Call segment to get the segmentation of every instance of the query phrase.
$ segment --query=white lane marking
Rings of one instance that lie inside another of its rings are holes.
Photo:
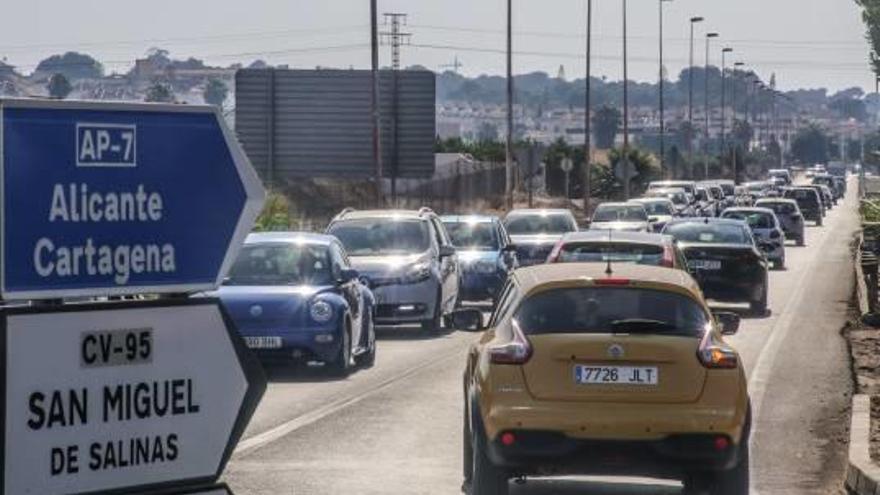
[[[289,434],[359,402],[388,388],[395,383],[417,374],[425,369],[446,361],[460,358],[460,349],[452,354],[431,360],[411,368],[403,373],[393,376],[366,390],[361,393],[348,398],[335,401],[296,417],[264,432],[253,436],[239,442],[233,454],[239,456],[278,440]]]

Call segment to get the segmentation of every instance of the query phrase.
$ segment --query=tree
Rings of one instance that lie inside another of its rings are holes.
[[[173,90],[169,85],[160,82],[156,82],[147,89],[144,101],[151,102],[174,103],[176,100]]]
[[[228,89],[225,83],[218,79],[213,78],[208,81],[203,94],[203,97],[206,103],[218,106],[222,106],[228,95]]]
[[[103,67],[97,60],[88,55],[75,52],[67,52],[62,55],[53,55],[41,61],[37,66],[35,72],[46,74],[52,74],[61,73],[69,80],[84,79],[94,79],[103,77]]]
[[[827,162],[829,154],[829,138],[823,129],[814,124],[811,124],[806,127],[799,129],[792,140],[791,151],[794,158],[802,164],[808,165]]]
[[[290,213],[290,204],[288,200],[284,195],[277,193],[271,193],[266,200],[263,210],[255,221],[254,227],[253,231],[281,231],[290,230],[292,221]]]
[[[52,98],[63,99],[67,97],[72,91],[72,86],[66,77],[62,73],[57,73],[52,75],[48,82],[47,87],[49,94]]]
[[[650,181],[655,180],[659,178],[659,164],[654,160],[652,155],[636,148],[630,147],[627,156],[629,163],[633,165],[636,171],[636,175],[630,178],[630,191],[636,193],[645,189]],[[609,161],[614,171],[623,156],[623,148],[615,148],[609,152]]]
[[[862,122],[866,121],[868,117],[866,105],[863,100],[851,98],[834,98],[829,105],[829,108],[834,111],[840,116],[844,118],[851,118]]]
[[[869,53],[869,59],[870,65],[876,76],[880,76],[880,2],[877,0],[855,0],[856,3],[863,8],[862,17],[867,29],[866,38],[870,41],[871,49]]]
[[[621,122],[621,116],[620,112],[617,108],[607,105],[602,105],[595,113],[593,117],[593,131],[597,148],[604,149],[609,149],[613,147]]]

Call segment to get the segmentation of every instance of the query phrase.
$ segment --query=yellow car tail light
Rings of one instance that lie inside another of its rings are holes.
[[[493,345],[488,348],[489,357],[492,364],[513,365],[522,365],[528,362],[532,355],[532,348],[531,344],[522,332],[515,320],[511,321],[512,337],[510,341]]]
[[[714,336],[713,332],[707,331],[701,342],[697,353],[697,357],[704,367],[711,369],[735,369],[738,365],[738,359],[734,350],[725,344],[717,341]]]

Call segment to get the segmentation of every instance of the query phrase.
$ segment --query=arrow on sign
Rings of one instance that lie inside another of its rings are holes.
[[[256,173],[216,107],[200,106],[0,99],[0,171],[2,175],[0,289],[3,299],[35,299],[146,293],[190,292],[215,289],[230,266],[262,206],[266,194]]]
[[[217,480],[265,390],[266,382],[261,366],[246,348],[217,300],[205,298],[175,301],[149,301],[6,309],[0,312],[0,331],[5,350],[3,420],[2,494],[37,493],[106,493],[209,486]]]

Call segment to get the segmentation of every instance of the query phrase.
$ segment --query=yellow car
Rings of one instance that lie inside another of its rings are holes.
[[[737,332],[740,317],[731,313],[711,313],[696,282],[684,271],[630,264],[575,263],[538,265],[513,272],[482,337],[469,351],[464,378],[464,490],[474,495],[508,494],[508,480],[536,476],[573,475],[619,475],[682,479],[686,493],[746,494],[749,488],[749,455],[750,407],[744,370],[738,354],[722,338]],[[483,330],[481,313],[464,309],[453,316],[460,328]]]

